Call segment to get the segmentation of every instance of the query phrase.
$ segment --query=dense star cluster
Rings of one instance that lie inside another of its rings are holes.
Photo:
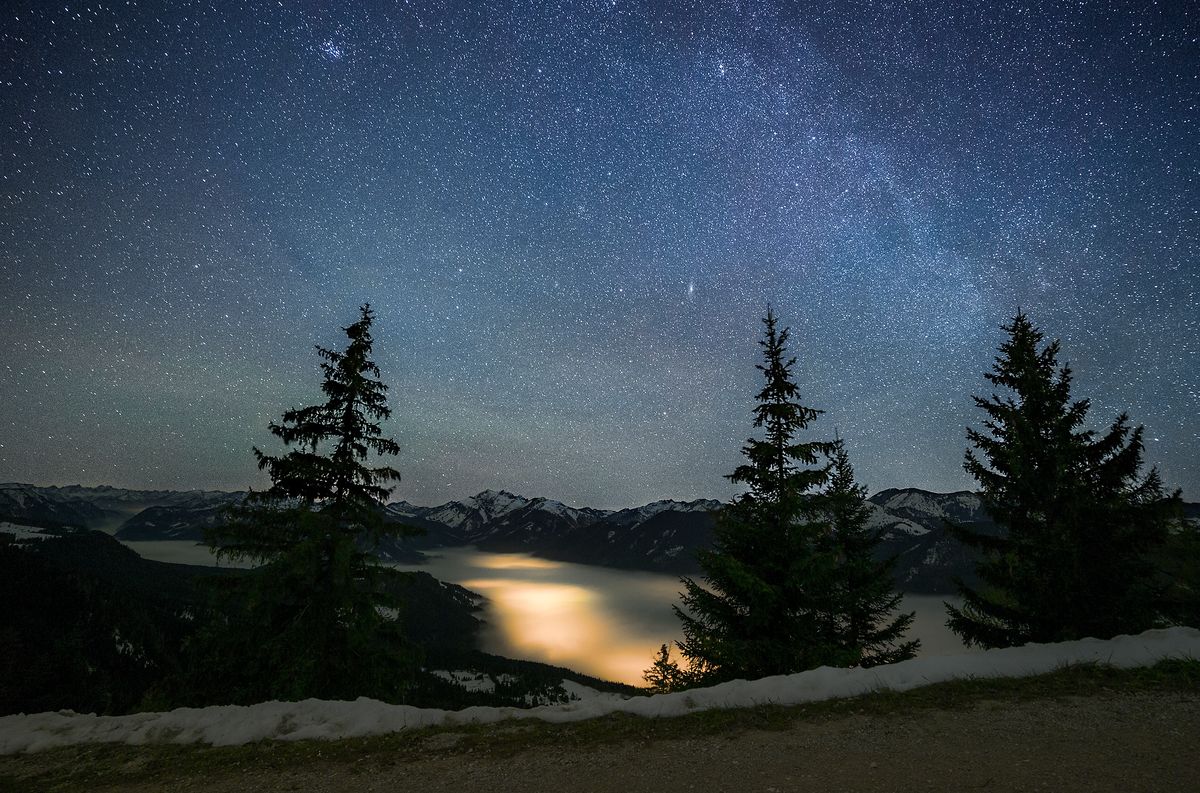
[[[269,446],[268,421],[317,397],[316,344],[333,345],[367,300],[377,309],[375,352],[395,410],[387,431],[402,443],[400,497],[422,504],[498,487],[606,508],[663,498],[724,497],[750,425],[760,317],[769,301],[792,332],[804,402],[827,411],[812,427],[826,440],[839,431],[866,485],[961,489],[964,436],[1005,323],[1021,306],[1062,348],[1099,425],[1124,410],[1147,427],[1148,458],[1191,499],[1200,496],[1200,127],[1200,15],[1192,3],[717,2],[396,0],[356,3],[18,0],[0,14],[0,480],[182,488],[263,486],[249,447]]]

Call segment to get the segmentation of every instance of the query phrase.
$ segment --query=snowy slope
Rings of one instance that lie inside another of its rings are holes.
[[[599,697],[531,709],[476,707],[454,712],[386,704],[363,698],[348,703],[317,700],[263,703],[250,706],[220,706],[113,717],[77,714],[69,711],[0,717],[0,754],[37,751],[60,746],[103,742],[238,745],[265,739],[291,740],[348,738],[443,724],[488,723],[512,719],[537,719],[549,722],[571,722],[622,712],[648,717],[670,717],[701,710],[747,707],[763,704],[788,705],[863,694],[879,690],[903,691],[955,679],[1020,677],[1050,672],[1069,664],[1098,663],[1120,668],[1143,667],[1171,657],[1200,659],[1200,631],[1190,628],[1173,628],[1103,641],[1091,639],[1072,642],[1001,649],[967,655],[920,658],[872,669],[840,669],[824,667],[799,674],[725,683],[714,687],[671,694],[629,698]]]
[[[130,539],[198,539],[206,514],[215,515],[219,507],[241,499],[244,494],[215,491],[151,491],[116,488],[108,486],[86,487],[75,485],[60,487],[46,487],[15,483],[0,484],[0,518],[37,524],[62,525],[100,529],[112,532],[125,524],[130,524]],[[191,532],[191,524],[197,522],[200,527]]]
[[[903,517],[916,516],[923,518],[931,517],[959,522],[977,522],[987,519],[979,494],[966,491],[947,493],[934,493],[917,489],[909,488],[883,490],[871,497],[871,502],[883,507],[892,514]]]
[[[959,542],[949,531],[949,523],[986,534],[997,532],[998,528],[987,514],[978,495],[968,492],[936,493],[910,488],[882,490],[868,499],[868,526],[882,531],[882,541],[878,549],[879,558],[896,557],[895,577],[898,588],[905,592],[928,594],[949,594],[958,591],[953,583],[956,578],[975,584],[975,554]]]
[[[14,541],[20,544],[24,544],[34,541],[39,541],[52,538],[55,535],[42,528],[20,525],[4,521],[0,521],[0,534],[6,534],[12,536]]]
[[[2,483],[0,487],[0,517],[17,522],[26,521],[39,524],[89,526],[102,520],[105,516],[104,510],[92,503],[65,497],[58,493],[56,488],[42,488],[16,483]]]
[[[449,502],[424,513],[422,517],[458,530],[468,532],[476,531],[487,524],[514,510],[527,506],[530,500],[504,491],[487,490],[460,502]]]
[[[471,546],[490,552],[526,552],[561,561],[670,572],[693,572],[692,552],[711,543],[712,511],[720,507],[720,502],[711,499],[686,502],[666,500],[619,511],[572,507],[546,498],[526,498],[503,491],[486,491],[470,498],[431,507],[416,506],[408,502],[395,502],[386,506],[390,517],[425,529],[425,535],[389,544],[387,550],[392,555],[402,546],[412,549]]]
[[[226,508],[242,502],[245,494],[195,491],[168,503],[148,506],[124,522],[115,534],[118,538],[125,541],[152,540],[176,540],[199,541],[203,539],[205,528],[215,525],[221,519]]]

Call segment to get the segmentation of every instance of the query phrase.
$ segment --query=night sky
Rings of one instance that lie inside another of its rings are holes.
[[[319,399],[315,344],[340,346],[361,302],[377,307],[376,354],[391,392],[403,480],[394,497],[430,504],[492,487],[584,505],[619,508],[661,498],[724,497],[750,425],[761,317],[768,300],[792,330],[804,402],[826,410],[810,437],[844,436],[864,484],[949,490],[972,486],[961,466],[965,427],[981,420],[969,394],[991,392],[983,377],[1018,305],[1062,345],[1097,429],[1124,409],[1147,428],[1148,457],[1187,498],[1200,499],[1200,15],[1192,2],[1091,3],[489,2],[51,3],[38,0],[0,10],[0,481],[189,489],[262,486],[249,447],[279,450],[265,427],[285,409]]]

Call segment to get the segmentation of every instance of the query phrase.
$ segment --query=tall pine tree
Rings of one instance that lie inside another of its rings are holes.
[[[1143,430],[1121,413],[1103,434],[1082,428],[1089,408],[1088,400],[1071,400],[1072,370],[1058,364],[1059,341],[1043,344],[1043,334],[1020,311],[1004,329],[1008,334],[987,380],[1007,393],[974,400],[986,415],[983,430],[969,429],[965,468],[978,481],[986,509],[1003,530],[1000,536],[986,536],[958,527],[959,538],[983,553],[977,571],[983,586],[976,590],[961,584],[962,607],[948,606],[948,625],[969,644],[997,647],[1139,632],[1157,624],[1161,593],[1149,555],[1165,541],[1169,523],[1181,503],[1179,493],[1166,494],[1156,469],[1142,476]]]
[[[251,492],[245,504],[231,511],[226,522],[210,530],[206,539],[221,557],[258,565],[248,576],[225,578],[222,608],[199,642],[204,661],[222,672],[203,676],[212,686],[192,685],[203,699],[223,696],[236,702],[315,697],[343,699],[365,696],[399,702],[415,670],[413,653],[403,640],[395,616],[398,604],[386,593],[393,570],[381,566],[371,551],[380,538],[406,530],[384,520],[383,503],[400,476],[393,467],[370,462],[399,454],[397,442],[382,435],[380,423],[390,416],[379,368],[371,358],[373,312],[364,304],[358,321],[343,329],[349,341],[343,351],[316,347],[322,362],[324,403],[287,411],[269,430],[291,449],[278,457],[253,449],[260,468],[267,471],[273,484],[265,491]]]
[[[754,426],[765,429],[765,438],[748,440],[742,451],[746,461],[727,478],[748,488],[717,514],[714,548],[698,552],[703,584],[684,578],[683,608],[675,607],[685,637],[678,645],[690,665],[689,680],[705,683],[789,673],[846,660],[830,632],[828,615],[834,607],[834,560],[824,540],[831,527],[816,495],[829,476],[828,466],[817,465],[832,449],[831,443],[795,439],[821,412],[803,405],[791,374],[796,359],[787,356],[788,329],[778,330],[776,316],[768,309],[762,341],[764,386],[757,396]]]
[[[914,620],[914,613],[897,613],[903,597],[895,589],[892,573],[895,559],[876,560],[875,552],[884,530],[868,528],[869,508],[866,502],[866,488],[856,483],[853,470],[843,442],[838,438],[833,449],[831,475],[822,495],[831,520],[831,532],[828,537],[835,557],[834,583],[837,603],[834,615],[834,633],[845,654],[845,664],[866,667],[896,662],[913,657],[920,642],[903,638]]]

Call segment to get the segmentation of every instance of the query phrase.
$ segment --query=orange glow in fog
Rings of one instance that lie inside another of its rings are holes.
[[[485,642],[489,651],[518,658],[528,658],[566,667],[600,678],[642,686],[642,675],[660,644],[673,639],[679,627],[670,609],[678,588],[678,580],[668,576],[601,569],[539,559],[522,554],[463,553],[444,548],[440,562],[462,570],[466,561],[476,574],[459,578],[457,582],[487,598]],[[633,602],[637,604],[635,615],[629,613]]]
[[[518,569],[539,570],[551,570],[561,568],[563,563],[517,554],[483,554],[476,564],[476,566],[487,569],[502,570]]]

